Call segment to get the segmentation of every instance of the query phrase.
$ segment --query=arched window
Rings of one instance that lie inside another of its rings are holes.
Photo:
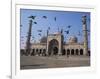
[[[35,54],[35,49],[32,49],[32,51],[31,55],[34,56]]]
[[[62,54],[63,55],[65,55],[66,54],[66,50],[64,48]]]
[[[88,50],[88,54],[90,57],[90,50]]]
[[[76,49],[76,55],[79,55],[79,51],[80,50]]]
[[[36,52],[38,52],[38,49],[36,49]]]
[[[47,52],[46,51],[46,49],[43,49],[43,53]]]
[[[32,49],[33,54],[35,51],[35,49]]]
[[[21,49],[20,52],[20,53],[22,57],[25,53],[24,49]]]
[[[42,51],[42,50],[41,48],[40,51],[40,55]]]
[[[46,56],[46,49],[42,49],[42,56]]]
[[[83,49],[80,49],[80,55],[83,55]]]
[[[74,49],[71,50],[71,55],[74,55]]]
[[[67,49],[67,55],[70,55],[70,51],[71,50]]]

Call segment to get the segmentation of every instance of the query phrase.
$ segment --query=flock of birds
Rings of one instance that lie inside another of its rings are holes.
[[[66,30],[63,31],[63,29],[61,29],[61,33],[65,32],[66,35],[70,34],[70,28],[72,28],[71,24],[70,26],[69,24],[67,27],[66,25]],[[38,29],[37,31],[39,36],[42,36],[42,32],[43,30],[42,29]],[[35,20],[36,16],[30,16],[27,18],[29,18],[33,20]],[[82,35],[81,31],[78,31],[77,35],[79,36],[83,36]],[[42,16],[43,19],[47,19],[49,17],[45,16]],[[58,18],[54,17],[54,21],[58,20],[56,19]],[[36,37],[32,36],[32,40],[36,39],[34,38]],[[35,24],[37,24],[37,22],[35,21],[32,22]],[[50,30],[50,27],[48,27],[47,32]],[[21,39],[24,39],[23,35],[22,37],[21,35]],[[88,29],[88,34],[89,36],[89,32],[90,32]],[[22,27],[22,25],[19,26]],[[25,42],[21,43],[24,44],[24,43]],[[20,40],[23,41],[25,40]],[[28,37],[27,35],[26,37]]]

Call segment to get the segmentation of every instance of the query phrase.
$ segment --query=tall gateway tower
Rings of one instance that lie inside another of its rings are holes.
[[[86,16],[82,16],[82,23],[83,29],[83,33],[84,37],[83,35],[84,39],[84,55],[88,55],[88,41],[87,28],[87,17]]]
[[[63,48],[62,44],[63,45],[62,41],[63,43],[62,33],[59,32],[54,34],[49,34],[47,38],[47,53],[46,51],[47,55],[62,55],[62,46]]]

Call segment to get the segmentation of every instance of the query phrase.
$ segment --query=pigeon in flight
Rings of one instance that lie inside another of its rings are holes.
[[[38,30],[38,32],[42,32],[42,30]]]
[[[70,26],[69,24],[68,28],[72,27]]]
[[[40,32],[38,35],[41,36]]]
[[[35,19],[37,17],[35,16],[30,16],[27,18]]]
[[[67,33],[65,34],[69,34],[69,30],[65,31]]]
[[[43,16],[43,18],[47,19],[47,16]]]
[[[56,21],[56,17],[54,17],[55,22]]]
[[[37,22],[34,22],[34,24],[37,24]]]

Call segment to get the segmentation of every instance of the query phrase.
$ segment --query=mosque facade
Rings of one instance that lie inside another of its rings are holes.
[[[31,46],[31,50],[32,48],[30,55],[41,56],[47,56],[62,55],[67,55],[65,56],[74,55],[85,55],[86,53],[84,51],[84,43],[80,43],[78,42],[78,38],[75,36],[71,36],[67,42],[65,44],[64,39],[62,33],[58,32],[59,33],[51,34],[50,34],[46,37],[42,37],[40,41],[40,43],[33,43]],[[88,48],[88,56],[90,54],[90,50]]]
[[[31,44],[30,41],[31,36],[32,20],[30,22],[28,36],[26,44],[26,48],[25,50],[21,50],[21,53],[23,55],[22,53],[25,52],[26,52],[27,55],[36,56],[47,56],[60,55],[58,56],[63,55],[68,55],[66,56],[73,55],[90,55],[90,49],[88,47],[88,42],[87,27],[86,16],[82,16],[82,20],[83,32],[83,43],[79,43],[78,40],[79,39],[75,36],[71,36],[67,42],[64,42],[64,37],[61,30],[61,32],[59,32],[52,34],[48,34],[48,33],[47,31],[47,36],[42,37],[39,43],[35,43]]]

